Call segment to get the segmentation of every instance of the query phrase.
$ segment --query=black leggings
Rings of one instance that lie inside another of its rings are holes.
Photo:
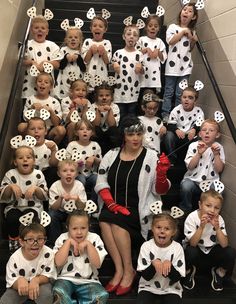
[[[175,294],[171,294],[161,295],[154,294],[148,291],[144,291],[144,290],[139,292],[137,297],[136,304],[145,304],[149,303],[156,304],[181,304],[182,302],[182,300],[179,295]]]

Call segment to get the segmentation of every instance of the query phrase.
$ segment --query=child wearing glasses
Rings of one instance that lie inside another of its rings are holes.
[[[39,223],[32,223],[26,226],[20,226],[19,235],[20,236],[19,240],[21,247],[11,255],[6,267],[6,285],[7,289],[0,300],[0,304],[7,304],[11,303],[18,304],[26,303],[49,304],[53,303],[53,295],[52,295],[50,279],[56,279],[56,272],[54,264],[54,256],[53,251],[49,247],[45,246],[46,236],[45,228]]]

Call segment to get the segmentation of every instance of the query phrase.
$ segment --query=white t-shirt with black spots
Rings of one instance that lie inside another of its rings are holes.
[[[160,154],[160,144],[161,138],[159,133],[161,128],[163,125],[163,124],[162,120],[158,117],[153,117],[139,116],[139,118],[143,123],[146,129],[144,141],[144,145],[147,147],[152,149],[156,151]]]
[[[141,50],[145,48],[149,48],[153,51],[157,49],[161,51],[163,56],[163,60],[161,61],[159,57],[152,59],[149,57],[147,53],[143,55],[144,65],[145,66],[144,73],[141,77],[141,87],[156,88],[160,88],[162,87],[161,82],[161,62],[163,65],[167,57],[166,48],[164,42],[159,38],[152,39],[147,36],[143,36],[141,37],[140,37],[137,43],[137,49]]]
[[[202,233],[201,238],[198,243],[198,247],[200,248],[203,253],[208,254],[214,246],[218,244],[218,241],[216,236],[216,232],[214,228],[211,223],[207,223],[204,228]],[[196,211],[191,212],[186,219],[184,225],[184,229],[185,239],[183,242],[185,248],[189,243],[189,241],[195,233],[198,228],[200,227],[201,221],[200,217],[199,216],[199,210],[194,210]],[[222,232],[226,237],[228,235],[227,234],[224,221],[221,215],[219,215],[219,225]]]
[[[170,76],[181,76],[190,75],[192,71],[193,65],[190,48],[190,41],[189,39],[185,34],[177,43],[173,45],[169,45],[169,49],[166,64],[165,71],[165,75]],[[186,29],[184,28],[179,27],[181,26],[175,24],[171,24],[168,28],[166,32],[166,40],[168,44],[175,34],[179,33],[184,30]]]
[[[135,66],[138,62],[143,64],[143,55],[140,51],[136,50],[132,52],[126,51],[125,48],[118,50],[113,54],[112,63],[118,63],[120,66],[120,74],[115,73],[116,83],[116,88],[115,88],[113,101],[116,103],[128,103],[137,102],[139,94],[141,81],[141,75],[135,73]]]
[[[180,274],[183,278],[185,275],[185,263],[184,252],[182,246],[174,240],[168,247],[158,247],[153,239],[145,242],[141,247],[138,259],[137,271],[142,271],[149,267],[154,259],[158,259],[162,261],[169,260],[173,266]],[[165,277],[158,273],[156,273],[152,279],[148,281],[142,277],[140,278],[138,292],[143,291],[147,291],[152,293],[161,295],[168,294],[176,294],[182,297],[182,287],[179,281],[175,282],[174,284],[170,284],[170,279],[167,277]]]
[[[70,97],[68,96],[66,97],[61,100],[62,116],[63,120],[66,121],[66,119],[70,111],[70,108],[72,104],[72,101]],[[77,110],[79,114],[81,114],[83,110],[83,106],[78,106]],[[89,100],[87,98],[87,104],[88,110],[91,108],[91,104]]]
[[[80,254],[76,257],[73,252],[73,248],[70,248],[68,259],[63,267],[59,269],[58,275],[58,279],[63,279],[68,280],[76,284],[96,283],[100,283],[98,277],[98,271],[95,267],[91,265],[87,253]],[[101,240],[100,236],[95,233],[89,232],[86,237],[86,240],[90,242],[96,249],[100,259],[101,265],[107,253],[104,247],[103,241]],[[69,233],[62,233],[58,238],[55,243],[53,250],[56,255],[58,249],[62,247],[63,243],[69,238]]]
[[[204,120],[204,114],[201,108],[195,105],[191,112],[190,110],[189,112],[184,110],[182,104],[181,104],[177,106],[171,111],[168,122],[170,124],[175,124],[178,129],[186,133],[187,132],[191,130],[195,125],[197,119],[200,115]]]
[[[54,254],[52,249],[44,245],[41,250],[38,256],[32,260],[29,260],[25,258],[22,252],[22,249],[20,248],[12,254],[7,264],[6,269],[6,287],[11,288],[15,281],[20,277],[24,277],[28,282],[37,276],[42,275],[51,279],[56,279],[57,274],[54,262]]]
[[[54,89],[54,93],[59,99],[64,98],[69,95],[70,86],[71,84],[70,75],[76,76],[75,77],[75,79],[82,79],[83,77],[83,73],[80,69],[80,67],[77,63],[77,61],[73,61],[75,62],[68,62],[67,66],[63,69],[60,69],[57,78],[57,84]],[[72,55],[79,55],[80,57],[80,51],[78,50],[70,49],[69,47],[65,46],[60,49],[60,54],[63,59],[67,54]]]
[[[119,125],[120,117],[120,111],[118,105],[112,102],[110,106],[112,110],[115,121],[117,126]],[[102,131],[106,132],[109,128],[109,126],[106,122],[108,112],[106,110],[105,112],[101,112],[101,121],[100,126],[102,130]],[[91,105],[91,109],[89,110],[96,112],[96,110],[98,107],[99,106],[95,103]]]
[[[90,82],[90,86],[93,88],[95,85],[93,79],[96,75],[100,76],[102,80],[106,80],[108,73],[107,64],[106,64],[98,53],[97,53],[92,56],[90,61],[87,65],[86,71],[92,76],[92,78]],[[101,41],[97,42],[90,38],[86,38],[83,44],[81,51],[83,59],[84,59],[87,53],[91,46],[95,44],[97,47],[102,46],[105,48],[109,62],[110,62],[112,55],[112,46],[110,41],[105,39]]]
[[[32,186],[36,186],[40,187],[44,196],[44,200],[48,199],[47,191],[48,191],[44,175],[40,170],[34,169],[31,174],[24,175],[19,173],[17,169],[12,169],[7,171],[2,181],[0,189],[1,194],[0,199],[1,200],[6,187],[11,184],[15,184],[19,186],[22,192],[22,196],[16,201],[13,194],[9,200],[4,210],[4,213],[7,214],[7,212],[13,208],[18,208],[21,212],[29,208],[34,210],[38,212],[39,218],[41,213],[43,210],[43,202],[34,196],[32,200],[25,200],[24,194],[28,188]]]
[[[73,186],[69,193],[66,191],[65,190],[62,185],[61,180],[58,180],[52,184],[49,190],[49,207],[51,207],[59,197],[61,197],[66,194],[69,194],[73,196],[79,196],[79,197],[82,202],[86,202],[87,201],[87,197],[84,186],[83,185],[80,181],[76,180],[74,181]],[[58,210],[66,212],[63,207],[66,203],[66,202],[63,198],[61,206],[62,207]]]
[[[51,150],[47,147],[46,143],[52,143],[56,146],[56,152],[58,149],[57,145],[53,141],[45,139],[44,143],[41,145],[32,147],[33,151],[34,149],[35,159],[35,167],[38,169],[43,171],[49,167],[50,167],[49,163],[51,155]]]
[[[47,40],[45,42],[39,43],[34,40],[29,40],[28,43],[27,49],[25,54],[25,58],[29,59],[33,59],[38,64],[44,61],[47,61],[60,60],[64,57],[60,55],[60,54],[58,45],[51,41]],[[31,67],[30,65],[26,70],[25,73],[22,91],[22,98],[26,98],[36,93],[35,82],[35,77],[32,77],[29,72]]]
[[[35,103],[38,103],[42,105],[42,106],[46,106],[50,107],[59,118],[61,121],[62,117],[62,112],[60,102],[55,98],[51,96],[50,96],[46,99],[38,99],[35,95],[31,95],[33,96],[28,97],[25,104],[23,112],[24,119],[26,120],[24,112],[25,113],[27,110],[32,109],[32,105]],[[49,129],[54,126],[53,125],[50,118],[45,121],[47,129]]]
[[[185,173],[183,180],[187,179],[187,178],[197,183],[199,183],[204,180],[210,180],[212,181],[219,180],[219,174],[215,171],[214,166],[214,155],[211,149],[211,147],[209,147],[201,156],[197,166],[192,170],[187,169],[189,170]],[[198,141],[190,144],[185,158],[185,163],[187,168],[192,158],[197,152]],[[221,159],[224,164],[225,162],[225,156],[223,147],[221,144],[217,143],[219,145],[220,151],[220,159]]]

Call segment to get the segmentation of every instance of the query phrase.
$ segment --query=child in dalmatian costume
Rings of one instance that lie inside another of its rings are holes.
[[[184,243],[186,262],[186,276],[183,280],[183,286],[189,290],[194,288],[195,284],[195,277],[196,270],[203,269],[211,270],[212,277],[211,286],[215,291],[219,291],[223,290],[224,277],[232,272],[235,263],[236,251],[228,245],[228,239],[223,218],[220,214],[223,202],[223,197],[219,192],[223,191],[224,187],[221,182],[217,181],[213,182],[209,181],[203,181],[200,186],[203,192],[202,192],[199,203],[199,208],[189,214],[184,223],[184,230],[185,238]],[[215,189],[212,189],[212,183],[213,185]]]
[[[9,238],[9,248],[11,252],[18,248],[19,228],[19,220],[20,216],[29,211],[33,211],[35,218],[40,218],[40,212],[43,211],[43,201],[48,200],[48,191],[44,175],[40,170],[34,169],[35,163],[35,157],[32,147],[26,146],[28,142],[35,146],[36,140],[30,136],[27,136],[23,142],[21,137],[13,138],[11,141],[11,146],[15,149],[13,159],[15,168],[7,171],[1,183],[0,192],[0,200],[6,204],[4,211],[6,219],[6,225]]]
[[[141,247],[138,259],[137,269],[141,276],[139,283],[138,294],[136,304],[156,303],[157,298],[161,303],[170,304],[175,303],[180,304],[182,295],[182,287],[180,283],[180,279],[185,276],[185,260],[183,248],[179,243],[173,240],[177,232],[178,228],[176,218],[183,215],[183,211],[176,207],[171,207],[171,213],[161,212],[162,202],[160,201],[151,204],[150,208],[154,214],[152,221],[152,228],[153,238],[145,242]]]
[[[154,92],[156,93],[160,92],[162,86],[161,81],[161,64],[165,64],[164,63],[167,57],[166,48],[164,42],[160,38],[156,37],[160,28],[160,18],[165,12],[164,7],[158,6],[155,14],[150,14],[148,7],[144,7],[141,13],[142,18],[147,18],[145,24],[145,29],[146,35],[139,38],[136,48],[140,50],[143,54],[144,66],[144,74],[141,75],[141,89],[153,88]]]
[[[54,253],[49,247],[45,246],[46,238],[46,231],[44,227],[50,223],[50,219],[46,212],[43,211],[41,215],[41,219],[40,223],[32,222],[34,215],[32,212],[26,214],[20,218],[21,225],[20,227],[19,240],[21,247],[11,255],[6,267],[6,285],[7,289],[0,300],[0,304],[7,304],[11,303],[20,304],[25,303],[48,304],[53,303],[52,287],[50,281],[52,279],[56,279],[57,275],[54,260]]]
[[[183,80],[180,84],[182,90],[181,100],[181,104],[177,106],[171,111],[167,127],[167,133],[164,140],[165,145],[167,154],[172,154],[168,157],[173,165],[177,162],[177,154],[173,151],[177,148],[183,145],[183,148],[180,150],[184,160],[187,150],[188,146],[198,133],[200,129],[196,124],[198,117],[202,117],[204,120],[204,114],[201,108],[196,105],[199,95],[199,90],[203,88],[203,83],[198,80],[195,83],[194,87],[188,85],[187,80]]]
[[[78,302],[79,303],[99,303],[103,304],[107,303],[108,294],[99,281],[98,276],[98,268],[100,268],[107,253],[104,247],[104,245],[99,235],[89,231],[89,214],[83,210],[75,210],[69,214],[67,222],[68,232],[61,234],[58,239],[57,239],[53,250],[55,254],[55,263],[58,269],[58,278],[53,288],[53,292],[56,300],[54,303],[72,303],[72,293]]]
[[[113,67],[115,72],[116,84],[114,95],[114,103],[118,104],[120,110],[121,124],[122,120],[125,116],[131,115],[135,116],[136,114],[138,97],[140,91],[141,75],[143,72],[143,55],[140,51],[135,48],[137,42],[139,38],[139,29],[144,27],[144,22],[139,18],[136,25],[132,24],[132,16],[129,16],[124,20],[125,28],[123,32],[123,38],[125,42],[125,47],[116,51],[113,56],[112,61]]]
[[[181,91],[179,87],[179,83],[184,79],[188,79],[192,72],[193,64],[191,56],[191,52],[194,47],[197,40],[197,36],[195,31],[195,27],[197,22],[198,16],[198,10],[204,7],[204,0],[198,0],[196,4],[188,1],[183,1],[184,6],[182,7],[178,17],[178,24],[170,24],[167,30],[166,35],[166,40],[169,46],[169,50],[165,68],[165,87],[164,94],[163,98],[164,100],[162,108],[162,116],[165,121],[168,121],[168,117],[172,107],[172,99],[175,94],[175,100],[174,107],[180,104]]]
[[[201,127],[199,132],[200,140],[194,142],[189,145],[187,153],[185,158],[185,162],[187,170],[180,185],[180,195],[181,197],[180,208],[187,212],[191,212],[192,210],[197,208],[197,203],[199,199],[201,192],[199,185],[201,182],[206,180],[217,181],[219,180],[220,174],[224,169],[225,159],[224,149],[222,145],[216,141],[220,136],[220,127],[218,122],[222,121],[224,117],[222,113],[216,110],[215,115],[215,119],[207,119],[200,123]],[[198,118],[201,120],[201,117]]]
[[[27,47],[25,55],[24,64],[26,68],[22,91],[22,98],[26,99],[28,97],[35,94],[35,84],[34,77],[31,75],[30,70],[32,66],[35,66],[40,72],[44,71],[43,64],[48,63],[52,64],[53,69],[58,69],[59,65],[59,61],[63,58],[59,52],[59,48],[53,41],[46,40],[49,30],[48,20],[53,19],[53,14],[50,10],[46,9],[44,15],[36,15],[36,7],[32,7],[27,11],[27,15],[32,18],[30,32],[31,30],[32,39],[28,41]]]
[[[111,60],[112,54],[112,46],[110,40],[104,39],[104,35],[107,30],[108,26],[107,19],[111,16],[110,12],[105,9],[102,9],[102,15],[96,15],[94,9],[91,7],[87,13],[87,18],[91,20],[90,26],[90,30],[93,37],[85,39],[85,40],[82,46],[82,56],[86,65],[86,70],[92,77],[90,84],[90,92],[93,92],[94,86],[93,80],[96,75],[100,76],[102,80],[106,79],[108,75],[108,69],[107,67]]]
[[[144,115],[143,116],[139,116],[139,118],[143,123],[144,124],[146,129],[144,143],[145,146],[154,150],[160,155],[160,143],[167,130],[162,121],[159,117],[155,116],[159,108],[160,101],[159,97],[155,94],[154,94],[152,90],[148,89],[143,92],[145,93],[144,94],[142,100],[142,106],[141,106],[144,113]]]
[[[69,96],[70,86],[70,78],[72,74],[77,79],[83,79],[83,74],[86,70],[84,62],[81,56],[81,49],[83,41],[83,35],[81,29],[84,23],[81,19],[75,17],[74,21],[75,25],[70,27],[68,19],[63,20],[61,24],[61,28],[66,31],[64,42],[64,46],[61,47],[60,51],[62,54],[63,58],[60,62],[59,72],[57,78],[54,91],[55,96],[60,99],[64,98]]]

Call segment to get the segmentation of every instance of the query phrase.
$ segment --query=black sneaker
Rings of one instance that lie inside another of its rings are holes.
[[[222,291],[223,289],[223,277],[221,277],[217,274],[216,269],[214,266],[211,270],[212,277],[212,281],[211,284],[212,288],[216,291]]]
[[[182,283],[183,287],[189,290],[193,289],[195,285],[195,281],[194,278],[196,271],[196,267],[193,265],[189,273],[187,274],[186,275],[184,279],[183,277]]]

